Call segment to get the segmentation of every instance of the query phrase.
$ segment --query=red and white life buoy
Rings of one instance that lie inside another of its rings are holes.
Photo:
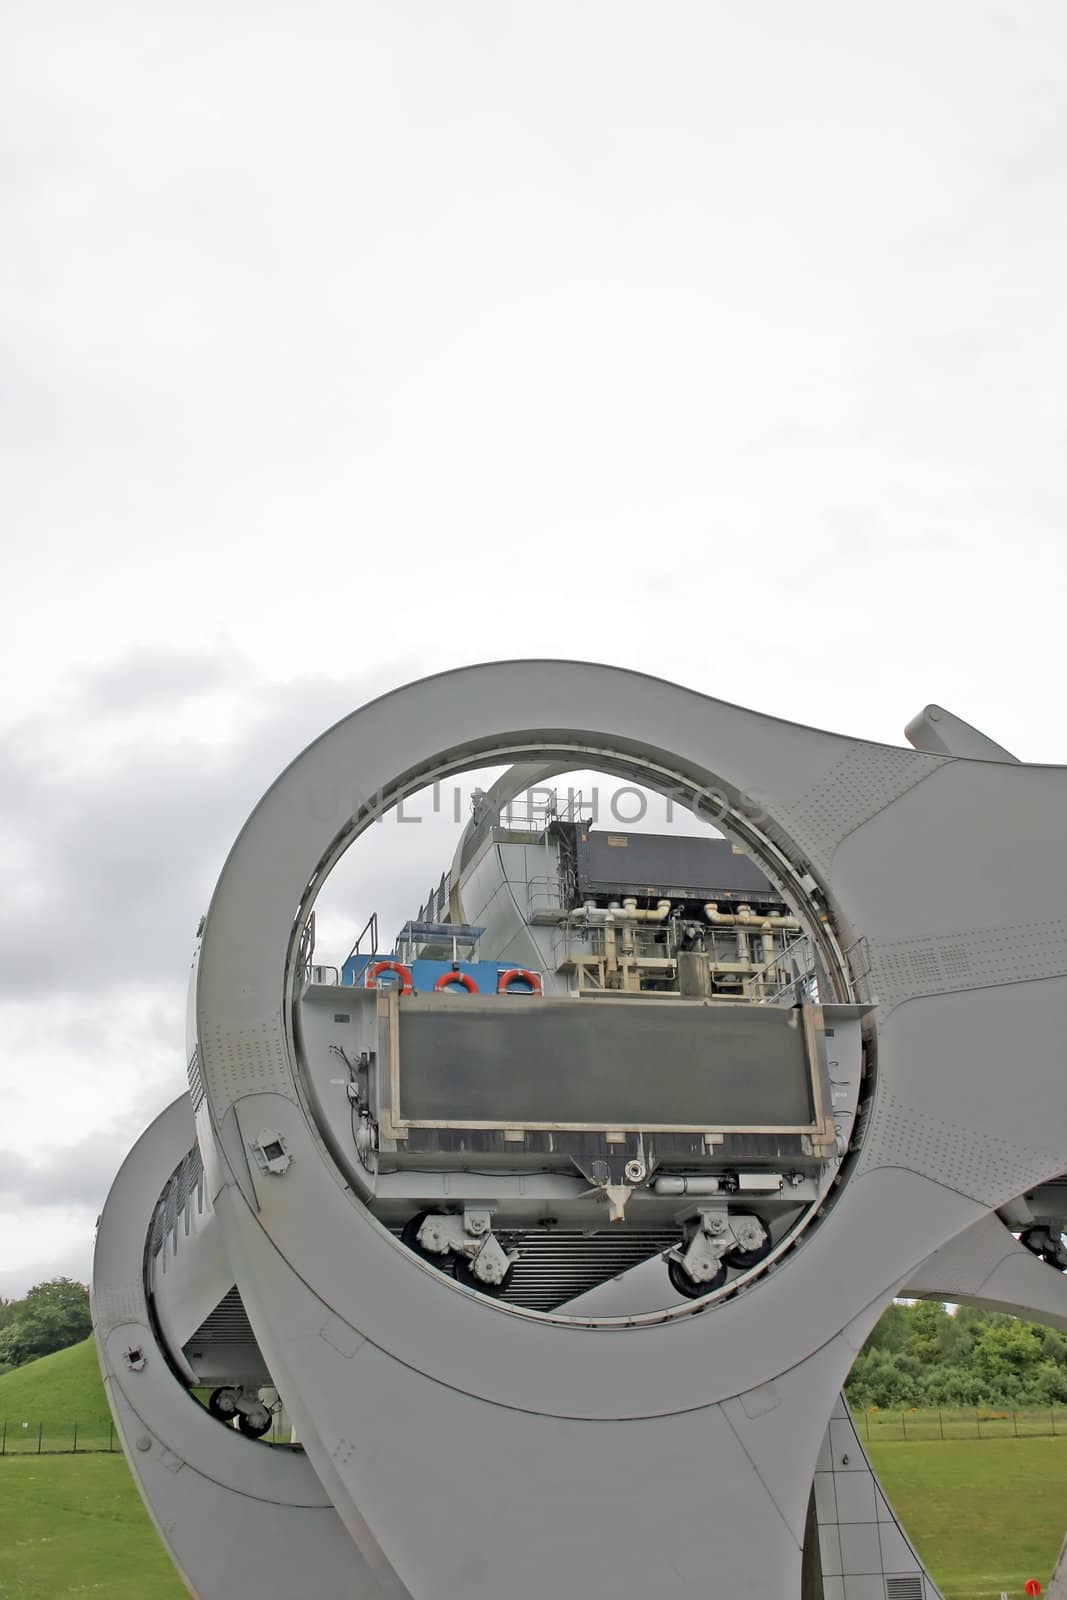
[[[366,987],[377,988],[377,980],[380,974],[387,971],[396,973],[399,980],[397,987],[401,995],[410,995],[413,991],[412,975],[409,967],[397,961],[384,959],[375,962],[367,967],[364,983]]]
[[[465,989],[468,993],[475,994],[479,993],[479,988],[473,977],[468,974],[453,970],[450,970],[442,974],[434,985],[435,992],[442,991],[453,985],[458,985]]]
[[[529,987],[515,992],[520,993],[530,993],[538,995],[542,994],[542,984],[540,975],[527,969],[521,969],[516,967],[501,973],[498,979],[497,992],[505,994],[510,993],[512,984],[520,982]]]

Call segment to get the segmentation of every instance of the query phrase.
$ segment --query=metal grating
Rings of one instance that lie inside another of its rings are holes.
[[[652,1231],[630,1230],[605,1231],[591,1235],[576,1231],[540,1230],[508,1237],[505,1243],[521,1252],[506,1293],[501,1298],[513,1304],[539,1310],[551,1310],[680,1243],[678,1228]]]
[[[590,1235],[575,1231],[538,1231],[520,1234],[501,1232],[502,1243],[522,1251],[503,1301],[526,1308],[548,1311],[678,1244],[678,1230],[631,1230]],[[187,1343],[187,1348],[221,1345],[248,1345],[256,1341],[236,1285],[227,1293]]]
[[[922,1576],[918,1573],[904,1576],[887,1577],[885,1581],[886,1589],[886,1600],[924,1600],[924,1589]]]
[[[504,1245],[521,1253],[505,1293],[499,1297],[508,1303],[530,1309],[549,1311],[680,1243],[680,1230],[621,1230],[591,1234],[565,1230],[539,1230],[521,1233],[502,1230],[498,1236]]]
[[[187,1069],[192,1109],[195,1113],[206,1098],[200,1068],[198,1051],[195,1047],[189,1060]]]
[[[203,1165],[199,1147],[195,1145],[178,1165],[166,1184],[157,1203],[150,1228],[149,1247],[151,1256],[157,1255],[166,1237],[175,1227],[179,1217],[188,1205],[191,1195],[199,1188],[203,1175]]]
[[[186,1343],[186,1349],[222,1345],[248,1345],[256,1342],[237,1286],[228,1292]]]

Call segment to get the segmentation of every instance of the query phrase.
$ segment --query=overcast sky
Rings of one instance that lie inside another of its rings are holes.
[[[193,933],[228,845],[267,782],[321,728],[381,689],[451,665],[505,656],[558,655],[620,663],[801,721],[896,742],[920,705],[939,699],[1027,760],[1067,757],[1061,686],[1067,493],[1064,381],[1067,352],[1067,10],[1060,0],[809,1],[617,0],[182,4],[8,0],[1,39],[0,388],[4,597],[0,650],[0,1028],[0,1294],[60,1271],[87,1277],[93,1220],[129,1141],[184,1086],[182,1008]],[[412,909],[450,857],[453,829],[425,827],[361,885],[389,913]]]

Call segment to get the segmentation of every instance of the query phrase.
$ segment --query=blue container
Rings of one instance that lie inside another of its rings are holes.
[[[441,977],[454,972],[468,976],[476,985],[478,994],[492,995],[497,993],[500,976],[512,969],[507,963],[484,961],[473,962],[419,959],[410,965],[414,991],[421,993],[434,991]],[[344,986],[363,986],[368,966],[381,961],[395,959],[390,955],[358,956],[345,963],[340,980]],[[536,992],[533,986],[517,978],[507,992],[511,994],[527,994]],[[379,986],[399,982],[399,975],[383,971],[377,980]],[[469,992],[465,984],[454,982],[446,985],[446,992],[461,994]]]

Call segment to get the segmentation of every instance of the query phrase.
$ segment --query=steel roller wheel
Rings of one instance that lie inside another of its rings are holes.
[[[688,1298],[695,1299],[700,1298],[721,1286],[727,1275],[727,1267],[724,1261],[720,1263],[718,1273],[710,1279],[699,1283],[690,1278],[681,1263],[673,1258],[667,1258],[668,1279],[677,1292]]]
[[[726,1253],[724,1259],[728,1267],[738,1270],[745,1270],[756,1265],[769,1255],[773,1247],[773,1240],[769,1229],[761,1222],[764,1237],[761,1244],[749,1249],[737,1248]]]
[[[427,1250],[418,1240],[418,1234],[428,1214],[425,1210],[414,1215],[404,1226],[401,1233],[401,1241],[418,1257],[444,1274],[451,1275],[455,1260],[450,1252],[440,1253]]]

